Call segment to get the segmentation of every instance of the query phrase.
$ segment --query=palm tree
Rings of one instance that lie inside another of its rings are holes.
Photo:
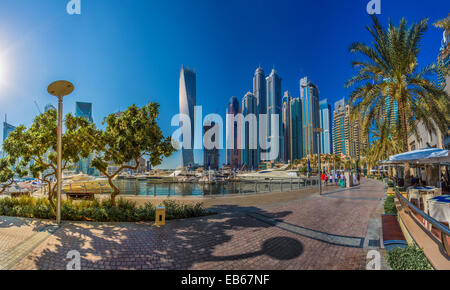
[[[450,96],[435,83],[427,78],[432,73],[437,73],[440,68],[436,65],[431,65],[419,70],[418,65],[418,57],[420,42],[427,28],[427,19],[423,20],[408,27],[404,17],[400,22],[399,26],[395,26],[390,20],[388,29],[382,27],[376,16],[372,16],[373,22],[372,27],[367,27],[374,40],[373,46],[358,42],[351,45],[350,52],[362,54],[366,59],[353,61],[353,66],[358,72],[346,83],[347,87],[356,86],[350,97],[350,101],[354,106],[351,114],[362,114],[362,127],[367,133],[374,123],[385,118],[387,114],[387,97],[398,105],[398,136],[401,141],[401,145],[404,152],[408,151],[408,133],[417,121],[422,121],[427,130],[436,131],[436,125],[441,132],[445,132],[450,121]]]
[[[438,21],[435,23],[434,24],[435,27],[440,28],[447,32],[450,32],[450,13],[449,13],[446,18],[443,19]]]
[[[367,160],[371,167],[375,166],[378,162],[387,159],[389,156],[398,154],[402,152],[402,146],[400,138],[395,138],[398,134],[398,130],[389,126],[387,120],[382,120],[378,123],[377,123],[375,128],[372,132],[373,140],[374,140],[370,147],[367,151]],[[378,165],[378,170],[380,167]]]

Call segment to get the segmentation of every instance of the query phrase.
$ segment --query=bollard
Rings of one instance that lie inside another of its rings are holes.
[[[165,219],[166,211],[164,206],[160,206],[156,208],[156,214],[155,221],[155,225],[159,227],[160,226],[164,226],[165,224]]]

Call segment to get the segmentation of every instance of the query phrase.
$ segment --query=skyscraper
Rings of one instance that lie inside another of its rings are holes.
[[[242,159],[242,164],[246,166],[249,170],[257,170],[259,163],[259,155],[258,144],[255,139],[258,135],[257,117],[258,117],[257,99],[252,93],[248,92],[243,98],[242,103],[242,112],[244,117],[246,121],[243,125],[244,135],[244,139]],[[250,118],[253,114],[254,118]]]
[[[258,109],[258,113],[261,114],[266,114],[267,112],[267,102],[266,87],[266,83],[264,70],[260,67],[259,66],[255,72],[253,80],[253,95],[256,97]]]
[[[184,115],[189,117],[190,121],[190,136],[182,136],[182,141],[183,145],[181,157],[182,157],[181,163],[183,167],[188,167],[194,165],[194,156],[193,152],[194,140],[194,131],[195,123],[194,108],[196,104],[196,72],[185,68],[182,66],[180,74],[179,93],[179,104],[180,114]]]
[[[204,168],[206,170],[218,170],[219,168],[219,150],[218,148],[214,148],[210,149],[204,148],[204,156],[203,154]],[[204,125],[203,128],[203,136],[209,130],[215,126],[215,122],[211,122],[210,125]],[[214,144],[217,140],[215,139],[220,137],[215,134],[212,138],[211,140]]]
[[[13,132],[16,128],[16,127],[8,123],[7,120],[6,116],[5,115],[5,120],[3,124],[3,141],[4,141],[8,138],[9,134]]]
[[[259,114],[267,114],[267,102],[266,83],[266,79],[264,70],[260,67],[258,67],[254,74],[253,81],[253,94],[257,101],[258,123],[258,143],[259,145],[260,138],[259,134],[261,125],[259,121]],[[259,155],[258,159],[259,161],[261,156],[260,154],[264,152],[258,145],[259,151]],[[268,129],[267,124],[264,124],[264,127]]]
[[[319,134],[321,134],[321,153],[324,154],[330,154],[333,152],[332,145],[332,124],[331,107],[327,99],[325,99],[319,102],[320,116],[320,127],[325,130]]]
[[[300,85],[302,104],[303,130],[303,155],[305,156],[319,153],[318,152],[317,136],[313,129],[320,127],[319,112],[319,92],[317,86],[312,83],[306,76],[300,80]]]
[[[81,117],[86,118],[89,122],[93,123],[92,110],[92,103],[78,102],[76,102],[75,106],[75,113],[76,117]]]
[[[292,134],[291,129],[291,102],[292,98],[287,90],[284,94],[282,102],[282,116],[283,138],[283,142],[284,146],[283,153],[283,161],[286,162],[291,161],[291,138]]]
[[[92,107],[92,103],[82,102],[76,102],[75,105],[75,116],[77,117],[81,117],[86,119],[91,123],[93,123]],[[88,158],[84,158],[79,161],[78,166],[78,172],[81,172],[85,174],[98,176],[100,174],[98,170],[90,165],[93,158],[93,154],[91,154]],[[48,104],[45,109],[52,109],[55,107],[51,108]]]
[[[230,100],[227,109],[226,134],[226,142],[227,146],[226,151],[226,157],[227,165],[229,165],[234,169],[240,169],[242,164],[241,155],[241,149],[242,145],[241,140],[241,123],[238,118],[237,121],[233,121],[231,118],[241,114],[239,103],[238,99],[233,96]]]
[[[290,126],[290,154],[291,154],[290,158],[291,164],[294,160],[298,160],[303,158],[303,140],[302,135],[303,137],[302,120],[302,104],[300,98],[292,98],[290,104],[290,119],[291,117]]]
[[[362,151],[368,144],[367,136],[363,136],[361,128],[361,120],[358,118],[351,120],[351,106],[345,102],[344,98],[335,103],[335,109],[333,117],[333,148],[334,154],[342,154],[353,158],[354,159],[359,159]]]
[[[270,75],[266,79],[267,100],[268,128],[268,137],[271,143],[275,148],[271,148],[272,152],[278,152],[278,156],[274,161],[280,161],[284,153],[283,147],[282,124],[282,94],[281,83],[282,79],[278,75],[274,68]],[[272,115],[278,115],[278,134],[272,130],[271,121],[272,123]]]

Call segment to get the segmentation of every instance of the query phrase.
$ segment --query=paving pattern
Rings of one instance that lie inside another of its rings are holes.
[[[365,269],[368,241],[366,237],[368,226],[380,204],[380,199],[384,194],[384,187],[382,183],[365,179],[359,189],[339,191],[322,196],[309,197],[283,204],[275,204],[264,206],[224,206],[218,215],[170,222],[164,227],[158,228],[146,223],[133,224],[129,223],[64,223],[59,229],[36,227],[26,223],[15,229],[23,228],[28,234],[16,238],[16,245],[0,240],[0,257],[9,255],[7,269],[65,269],[69,260],[66,255],[73,250],[79,251],[81,255],[81,269],[235,269]],[[0,222],[0,237],[6,231],[10,231],[15,227],[3,227]],[[377,234],[372,233],[371,240]]]

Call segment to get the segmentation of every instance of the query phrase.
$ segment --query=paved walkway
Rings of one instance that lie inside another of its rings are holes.
[[[20,219],[0,218],[0,269],[66,269],[68,252],[76,250],[81,253],[81,269],[263,269],[365,269],[367,250],[378,249],[377,239],[379,234],[377,221],[381,200],[384,194],[384,186],[380,181],[364,180],[359,188],[348,190],[336,190],[323,196],[307,196],[293,201],[269,204],[261,206],[249,206],[225,204],[214,206],[219,214],[207,217],[168,222],[165,227],[158,228],[144,223],[138,224],[122,223],[106,224],[69,222],[56,230],[48,225],[37,225],[35,221]]]

